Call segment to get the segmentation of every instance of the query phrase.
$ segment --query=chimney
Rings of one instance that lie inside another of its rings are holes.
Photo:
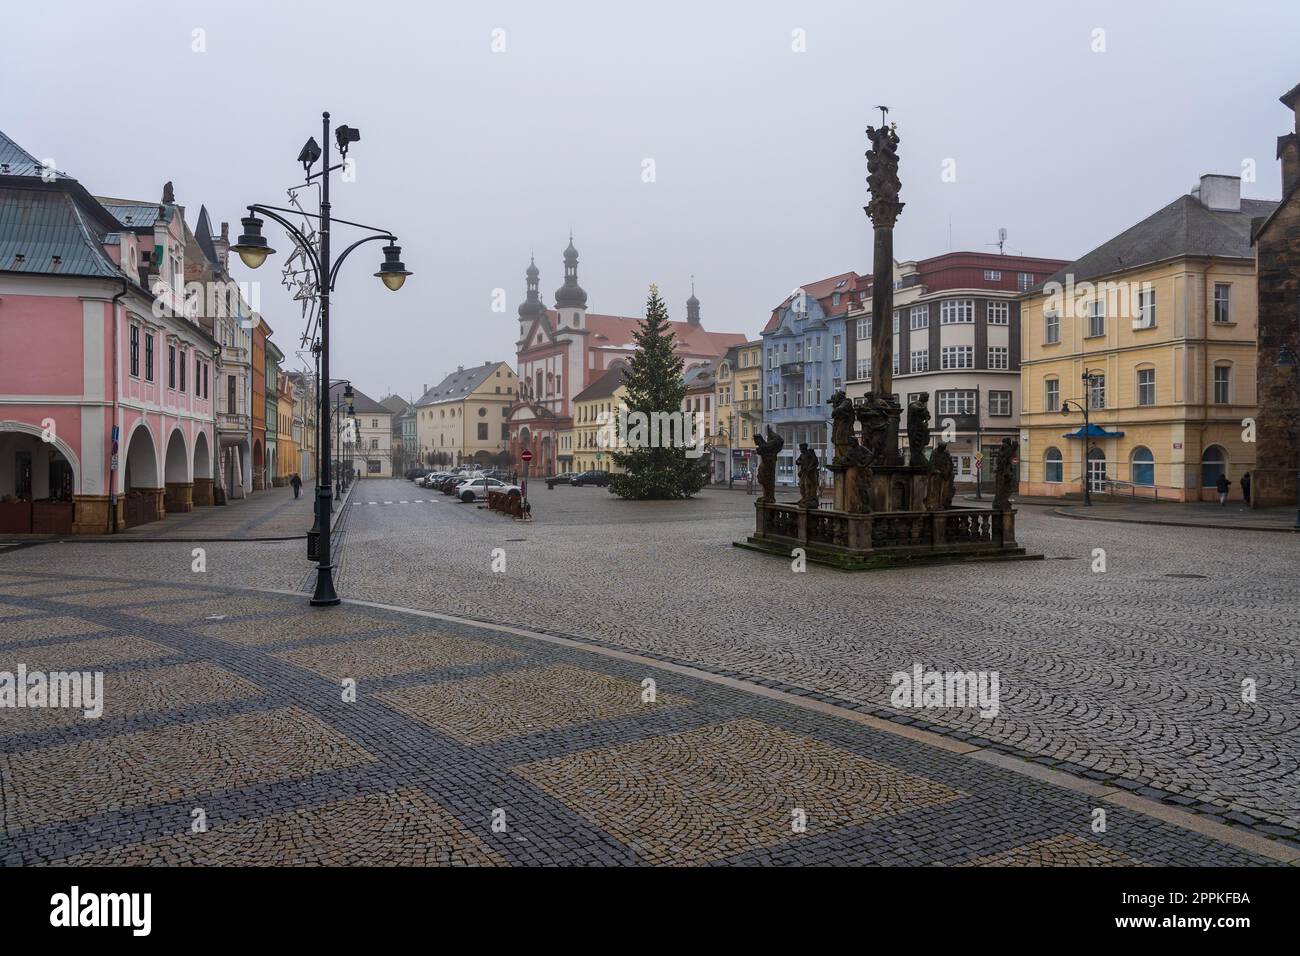
[[[422,395],[428,392],[428,388],[427,384],[422,384],[422,390],[421,395]]]
[[[1277,158],[1281,160],[1282,168],[1282,195],[1284,199],[1295,189],[1300,181],[1300,83],[1280,98],[1280,102],[1294,112],[1294,128],[1292,132],[1278,138],[1277,147]]]
[[[227,222],[222,222],[221,225],[220,237],[212,240],[213,248],[218,260],[218,264],[223,271],[228,270],[228,252],[230,247],[228,232],[229,227]]]
[[[1216,174],[1206,174],[1200,177],[1199,186],[1193,189],[1192,195],[1196,197],[1204,207],[1212,211],[1226,211],[1241,212],[1241,177]]]

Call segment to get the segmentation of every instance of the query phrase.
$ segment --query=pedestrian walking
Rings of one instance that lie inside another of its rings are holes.
[[[295,499],[299,499],[301,489],[303,484],[302,480],[298,474],[295,473],[291,476],[290,483],[293,489]]]
[[[1251,474],[1247,472],[1242,475],[1240,481],[1244,503],[1249,506],[1250,502]]]
[[[1230,483],[1225,474],[1220,474],[1216,482],[1216,486],[1219,496],[1220,506],[1226,505]]]

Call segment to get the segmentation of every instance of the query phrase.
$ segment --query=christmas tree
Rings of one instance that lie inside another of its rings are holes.
[[[651,284],[644,320],[633,335],[637,349],[630,359],[622,381],[626,390],[628,447],[613,453],[612,460],[624,473],[610,475],[610,490],[621,497],[633,499],[669,499],[690,497],[703,487],[708,477],[700,457],[689,457],[680,440],[671,447],[666,429],[652,441],[638,440],[638,434],[651,437],[653,429],[636,427],[636,423],[659,422],[664,414],[680,413],[686,388],[682,380],[683,360],[674,352],[675,334],[668,324],[667,311],[656,286]]]

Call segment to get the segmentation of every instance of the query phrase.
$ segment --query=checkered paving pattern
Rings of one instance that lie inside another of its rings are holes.
[[[211,587],[166,587],[9,574],[0,579],[0,604],[25,610],[1,624],[0,669],[92,668],[104,671],[106,706],[100,719],[49,709],[0,709],[0,863],[17,865],[120,864],[221,865],[734,865],[757,864],[1066,865],[1268,865],[1279,859],[1118,804],[1107,804],[1107,832],[1091,833],[1092,812],[1099,798],[837,715],[640,662],[463,622],[359,605],[312,610],[302,598]]]

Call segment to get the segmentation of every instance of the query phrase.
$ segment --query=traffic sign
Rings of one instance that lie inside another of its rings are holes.
[[[534,457],[532,451],[525,449],[520,456],[521,460],[526,463],[531,461]]]
[[[602,452],[598,451],[595,454],[595,460],[599,463],[602,459]]]

